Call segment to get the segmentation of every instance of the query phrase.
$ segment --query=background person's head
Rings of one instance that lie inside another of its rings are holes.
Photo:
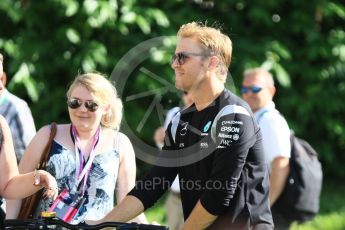
[[[241,92],[244,99],[249,105],[254,112],[266,106],[268,102],[272,101],[274,95],[276,90],[274,84],[273,76],[266,70],[262,68],[257,68],[253,69],[249,69],[244,72],[243,83],[242,82]]]
[[[121,122],[123,113],[123,107],[121,99],[118,97],[117,92],[113,84],[103,76],[97,73],[88,73],[77,76],[69,88],[67,92],[67,96],[68,100],[71,98],[77,98],[84,103],[75,109],[69,108],[70,117],[72,122],[74,117],[73,114],[76,110],[80,110],[91,117],[95,121],[95,125],[101,124],[102,126],[118,130],[120,127]],[[93,108],[85,108],[85,101],[89,101],[91,106],[95,105],[91,103],[93,102],[97,104],[97,109]]]
[[[232,49],[232,44],[230,38],[221,32],[220,29],[209,27],[201,23],[191,22],[181,26],[177,34],[178,38],[178,42],[175,54],[172,60],[172,66],[175,70],[176,78],[176,87],[182,90],[188,91],[195,79],[194,78],[200,74],[200,69],[206,71],[208,67],[213,66],[216,71],[216,76],[221,79],[221,81],[225,83],[228,69],[231,61]],[[186,82],[186,79],[180,79],[185,82],[180,82],[178,78],[181,74],[181,78],[186,76],[191,78],[191,82]],[[199,62],[207,60],[209,61],[204,66]]]

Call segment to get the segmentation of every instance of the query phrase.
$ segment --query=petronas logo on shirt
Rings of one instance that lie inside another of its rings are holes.
[[[211,125],[211,120],[210,122],[209,120],[205,126],[204,125],[203,132],[207,132],[209,129]]]

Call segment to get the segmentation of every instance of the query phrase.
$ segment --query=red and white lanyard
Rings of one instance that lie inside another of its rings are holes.
[[[75,187],[78,188],[81,181],[84,179],[83,184],[82,191],[82,195],[84,194],[86,186],[87,178],[88,178],[91,167],[96,154],[95,151],[94,151],[99,141],[101,133],[101,128],[99,127],[93,137],[93,141],[92,148],[89,157],[85,165],[84,156],[86,154],[84,154],[80,146],[80,139],[78,135],[77,129],[72,124],[71,128],[72,134],[72,138],[74,142],[75,147],[76,163],[76,182]]]

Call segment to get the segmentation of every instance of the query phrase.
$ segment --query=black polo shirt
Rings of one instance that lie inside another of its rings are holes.
[[[271,229],[273,224],[268,199],[269,176],[262,144],[261,133],[247,104],[241,99],[229,91],[225,89],[218,98],[205,109],[198,111],[194,105],[176,114],[169,125],[166,132],[165,145],[161,154],[161,159],[170,160],[171,167],[154,166],[150,172],[129,194],[135,196],[143,202],[145,209],[153,205],[158,199],[169,187],[177,174],[179,175],[182,202],[185,220],[189,216],[199,199],[203,207],[210,213],[218,216],[211,229],[245,228],[258,224],[267,224],[267,229]],[[152,184],[150,188],[147,183]]]

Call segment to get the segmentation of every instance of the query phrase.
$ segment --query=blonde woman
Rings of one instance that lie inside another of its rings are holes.
[[[103,76],[97,73],[88,73],[77,76],[67,91],[67,105],[71,124],[59,124],[47,165],[47,170],[57,179],[59,192],[71,197],[76,195],[83,198],[77,212],[69,222],[75,224],[87,219],[97,219],[102,218],[113,208],[115,191],[117,202],[121,201],[134,185],[136,172],[134,151],[131,143],[127,136],[119,132],[119,128],[122,116],[122,104],[113,85]],[[28,147],[19,166],[21,172],[32,171],[39,160],[43,148],[48,140],[49,132],[49,126],[40,129]],[[42,200],[36,212],[55,208],[58,213],[63,211],[56,209],[63,204],[57,201],[47,200]],[[9,206],[9,212],[14,218],[18,213],[18,204]],[[137,222],[145,222],[144,216],[142,216]]]

